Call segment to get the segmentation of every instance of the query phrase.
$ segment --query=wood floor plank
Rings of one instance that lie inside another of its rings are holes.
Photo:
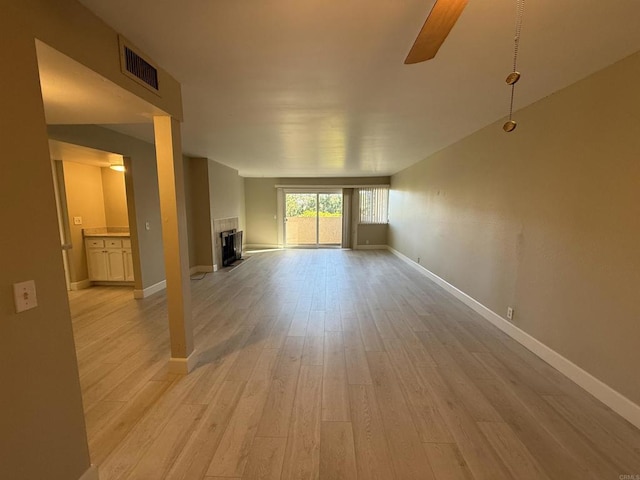
[[[423,364],[432,365],[436,365],[435,361],[429,353],[406,321],[404,314],[399,311],[387,311],[386,314],[399,338],[403,341],[405,350],[411,359],[412,363],[417,366]]]
[[[408,402],[409,410],[422,442],[439,443],[450,443],[454,442],[448,426],[439,409],[431,391],[420,378],[418,371],[412,363],[402,346],[402,342],[395,340],[385,340],[386,349],[393,366],[394,366]]]
[[[269,394],[265,404],[256,435],[263,437],[287,437],[298,380],[299,373],[302,361],[302,356],[304,337],[287,337],[283,350],[279,357],[277,366],[269,388]]]
[[[368,352],[367,356],[373,380],[375,395],[380,408],[386,437],[388,442],[395,473],[398,478],[405,479],[433,479],[433,473],[422,449],[422,445],[405,400],[402,394],[387,354],[383,352]]]
[[[629,436],[620,435],[621,429],[617,431],[617,436],[606,424],[594,409],[583,406],[583,408],[571,398],[564,395],[542,397],[548,403],[568,422],[576,429],[582,433],[598,451],[607,456],[623,471],[640,471],[640,438]],[[602,416],[607,415],[606,420],[612,416],[606,412],[601,412]]]
[[[356,314],[352,302],[350,302],[348,307],[341,307],[340,315],[341,325],[341,330],[344,332],[351,331],[355,331],[360,332],[357,315]],[[342,310],[342,308],[347,308],[347,310]]]
[[[287,308],[282,308],[275,320],[273,327],[265,343],[265,348],[281,348],[285,342],[293,317],[293,313],[285,309]]]
[[[491,378],[491,375],[475,357],[468,351],[464,347],[460,342],[448,329],[446,323],[432,315],[425,318],[430,330],[437,338],[440,343],[444,348],[435,352],[446,352],[448,357],[441,356],[439,357],[434,357],[437,363],[451,365],[449,358],[453,360],[468,377],[473,378]]]
[[[327,312],[325,316],[325,321],[324,323],[326,332],[339,332],[343,330],[342,324],[342,320],[341,315],[339,310],[332,310],[334,311]]]
[[[307,326],[309,318],[309,310],[298,312],[297,310],[293,315],[289,330],[287,334],[289,336],[305,336],[306,334]]]
[[[463,457],[455,443],[426,443],[423,444],[433,470],[436,480],[473,480],[473,477]]]
[[[193,432],[193,426],[199,421],[205,407],[201,405],[181,405],[171,417],[165,428],[158,435],[127,478],[131,480],[154,479],[163,478],[182,450],[189,437]]]
[[[171,385],[167,382],[159,382],[153,381],[147,383],[139,393],[113,416],[108,423],[95,437],[89,439],[89,446],[91,454],[91,458],[94,463],[100,465],[122,441],[144,414],[160,397]]]
[[[530,453],[507,424],[500,422],[480,422],[479,426],[513,477],[524,480],[550,480],[535,458]]]
[[[324,361],[323,376],[322,399],[322,421],[350,421],[349,401],[347,386],[347,374],[346,369],[344,344],[341,332],[326,332],[324,339]]]
[[[236,381],[244,381],[248,380],[261,356],[273,322],[275,317],[267,317],[265,322],[257,325],[246,340],[242,348],[242,354],[238,355],[233,365],[230,369],[226,379]]]
[[[116,413],[125,406],[126,402],[112,401],[103,400],[99,402],[92,408],[86,411],[85,416],[85,421],[88,437],[94,438]]]
[[[231,418],[207,472],[208,476],[242,476],[247,460],[250,447],[257,430],[263,407],[268,395],[268,391],[278,353],[278,349],[264,349],[258,359],[256,368],[247,382],[245,389]]]
[[[410,327],[414,331],[422,331],[426,330],[426,326],[420,319],[415,311],[407,302],[402,294],[398,294],[394,293],[393,297],[395,301],[398,305],[403,316],[405,320]]]
[[[301,368],[286,449],[281,479],[286,480],[296,480],[319,479],[321,428],[321,401],[322,379],[322,366],[304,365]]]
[[[380,337],[385,338],[397,338],[396,332],[393,327],[391,322],[388,317],[386,312],[382,309],[376,305],[377,306],[370,306],[371,317]]]
[[[324,335],[322,336],[305,336],[302,360],[302,365],[310,365],[321,366],[324,362]]]
[[[587,466],[590,472],[600,478],[606,478],[616,474],[618,468],[613,461],[594,449],[591,443],[566,421],[538,395],[523,383],[519,382],[517,376],[503,364],[495,359],[490,353],[476,353],[477,358],[481,359],[485,366],[493,371],[504,389],[510,391],[513,395],[536,419],[552,437],[556,438],[571,454],[583,464]]]
[[[256,363],[252,360],[259,351],[256,346],[251,350],[249,359],[242,362],[242,367],[231,376],[227,376],[231,369],[238,367],[238,357],[245,354],[243,347],[246,343],[254,327],[249,325],[240,325],[226,341],[221,341],[207,351],[206,362],[197,369],[199,377],[185,398],[185,403],[196,404],[209,404],[224,381],[234,381],[240,383],[246,382],[247,371],[250,366]]]
[[[374,389],[372,385],[354,385],[349,387],[351,413],[352,411],[352,425],[354,436],[355,453],[357,461],[358,478],[384,480],[396,478],[394,473],[383,424]]]
[[[306,336],[323,336],[325,332],[325,311],[320,311],[312,310],[309,314],[308,322],[307,325]]]
[[[198,422],[192,435],[173,465],[167,476],[167,480],[188,480],[202,478],[209,466],[221,439],[245,386],[244,382],[225,381],[218,394],[202,415],[202,419]]]
[[[360,328],[361,335],[366,351],[384,351],[383,343],[375,324],[370,316],[368,309],[363,310],[359,309],[357,312],[357,316]]]
[[[439,367],[423,366],[418,372],[423,384],[433,391],[433,398],[439,412],[447,424],[448,429],[456,443],[475,479],[484,480],[508,479],[509,475],[506,469],[493,449],[487,445],[486,439],[480,430],[475,420],[466,409],[463,403],[443,378],[443,374],[439,371]]]
[[[352,426],[350,422],[330,421],[323,421],[321,428],[320,471],[320,478],[330,480],[354,479],[358,478],[356,462]]]
[[[284,459],[286,444],[286,438],[278,438],[256,437],[251,447],[246,468],[242,480],[279,480],[281,475],[282,465]]]
[[[186,394],[196,380],[198,375],[182,376],[174,382],[172,382],[159,398],[145,410],[112,454],[100,465],[100,478],[105,480],[126,478],[142,457],[157,438],[174,415],[180,408]]]
[[[371,385],[372,381],[366,356],[366,353],[359,330],[344,330],[343,335],[345,346],[345,358],[348,383],[351,385],[361,384],[362,385]]]
[[[582,461],[571,454],[566,447],[547,431],[537,418],[532,415],[517,399],[511,392],[505,389],[503,384],[497,380],[484,380],[477,385],[497,409],[503,418],[516,432],[520,440],[536,459],[540,461],[542,466],[549,477],[576,480],[584,479],[595,480],[599,478],[589,471]]]
[[[113,369],[98,382],[87,389],[83,393],[83,401],[85,408],[90,409],[96,403],[102,400],[106,400],[108,395],[113,391],[125,380],[129,378],[136,380],[141,371],[140,366],[141,364],[147,367],[155,365],[157,360],[163,356],[161,352],[141,351],[131,356],[128,361],[120,363],[117,368]],[[113,398],[111,400],[126,400],[128,399]],[[133,373],[134,377],[130,377]]]

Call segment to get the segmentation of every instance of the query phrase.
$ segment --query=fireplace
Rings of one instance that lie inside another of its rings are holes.
[[[243,232],[233,229],[220,232],[221,242],[222,264],[224,266],[230,266],[235,262],[242,259],[242,236]]]

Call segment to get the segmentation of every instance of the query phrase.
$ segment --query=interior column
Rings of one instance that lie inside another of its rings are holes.
[[[167,301],[171,351],[170,370],[176,373],[187,373],[192,370],[196,362],[193,338],[187,230],[184,183],[184,168],[181,142],[180,123],[170,116],[155,116],[154,126],[162,223],[162,233],[167,289]]]

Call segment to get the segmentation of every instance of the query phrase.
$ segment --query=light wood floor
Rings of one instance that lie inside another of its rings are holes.
[[[196,343],[203,363],[189,376],[171,376],[166,370],[169,349],[164,294],[136,302],[127,288],[97,288],[71,293],[70,297],[92,462],[99,465],[101,479],[356,479],[483,479],[616,480],[623,474],[640,474],[640,432],[595,399],[388,252],[327,250],[291,250],[256,255],[231,273],[220,272],[192,282]]]

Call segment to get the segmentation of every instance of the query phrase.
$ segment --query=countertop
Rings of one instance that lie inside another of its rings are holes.
[[[91,228],[83,229],[83,235],[86,239],[86,237],[130,237],[130,233],[128,227],[100,227],[96,228]]]

